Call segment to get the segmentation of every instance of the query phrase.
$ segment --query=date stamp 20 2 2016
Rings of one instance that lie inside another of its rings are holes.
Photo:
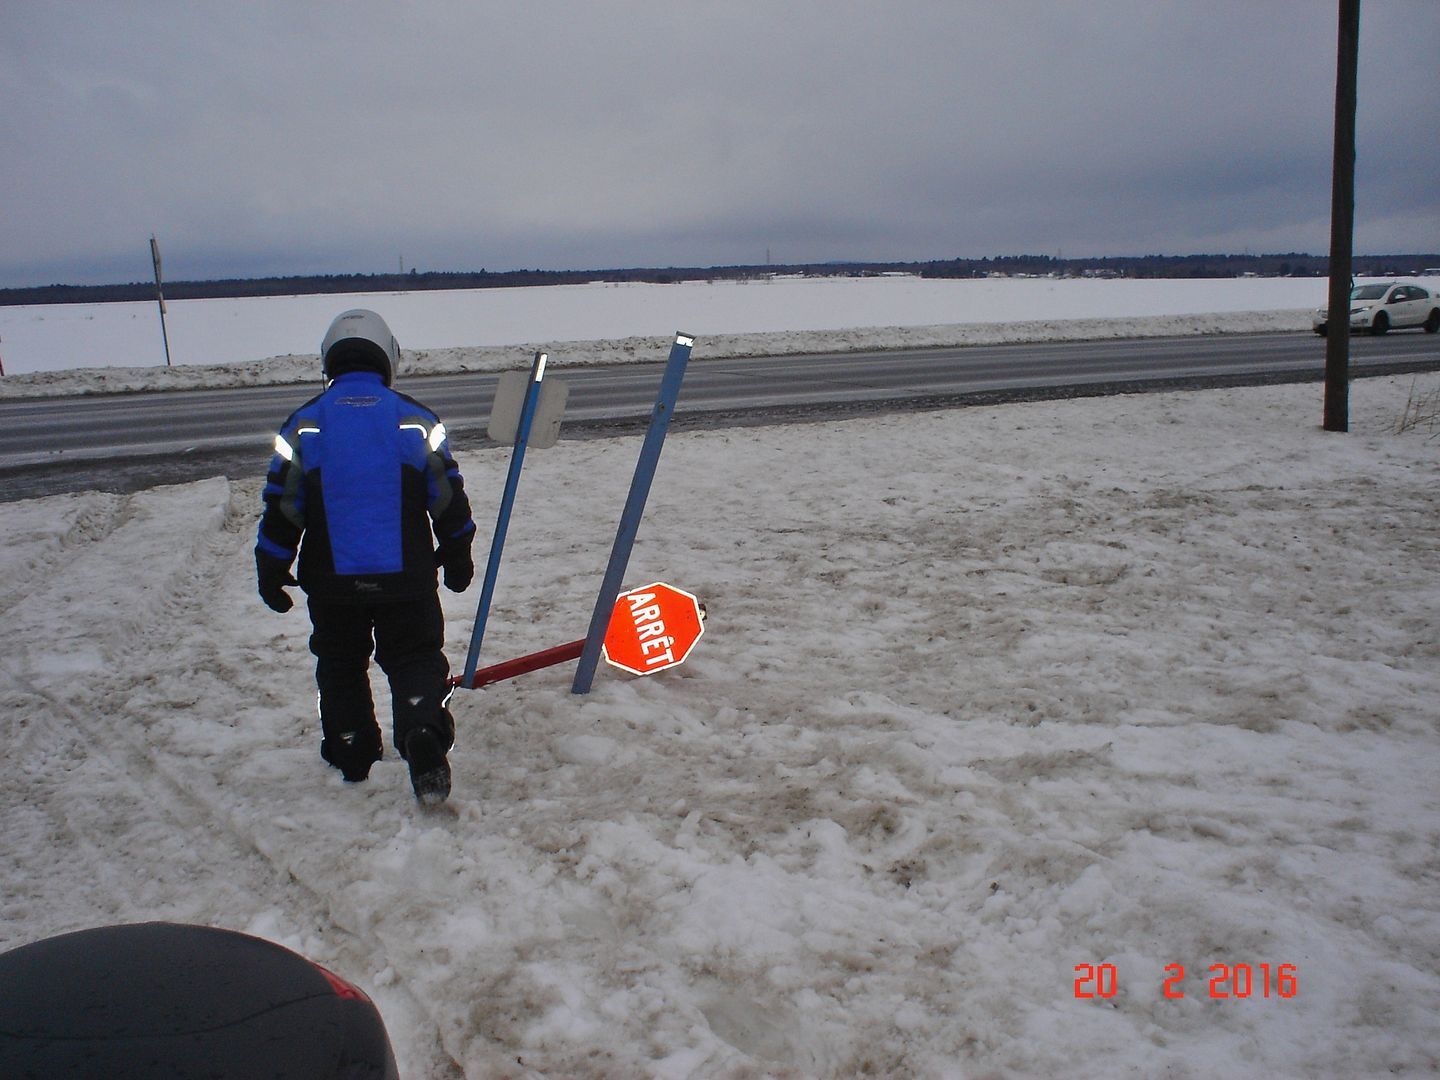
[[[1215,963],[1208,967],[1208,997],[1212,999],[1295,998],[1298,993],[1298,970],[1295,964],[1233,964]],[[1114,997],[1119,988],[1119,977],[1115,964],[1075,964],[1074,995],[1075,999],[1106,999]],[[1160,985],[1161,995],[1168,999],[1182,999],[1186,997],[1185,985],[1186,973],[1184,966],[1178,963],[1164,966],[1166,977]]]

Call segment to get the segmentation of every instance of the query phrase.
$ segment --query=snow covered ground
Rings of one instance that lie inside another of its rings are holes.
[[[525,367],[536,349],[546,348],[556,366],[662,359],[676,330],[698,335],[696,358],[1025,341],[1309,329],[1309,311],[1326,300],[1323,279],[1087,280],[1013,279],[951,280],[887,277],[803,279],[651,285],[635,284],[169,302],[167,322],[173,365],[167,369],[155,303],[0,307],[0,354],[8,377],[0,380],[0,397],[315,381],[317,347],[332,317],[349,306],[373,307],[387,318],[403,348],[408,371],[429,373]]]
[[[93,492],[6,503],[0,511],[0,608],[8,630],[0,677],[6,781],[0,788],[0,948],[104,922],[170,919],[237,928],[295,948],[365,986],[383,1010],[406,1078],[505,1077],[1365,1077],[1440,1073],[1440,532],[1440,440],[1433,429],[1393,430],[1411,389],[1440,393],[1440,375],[1355,382],[1348,436],[1320,432],[1321,388],[1311,385],[1038,403],[815,424],[671,434],[626,584],[665,579],[701,594],[711,613],[706,636],[687,665],[641,681],[603,667],[589,696],[570,694],[571,664],[456,696],[455,796],[439,813],[419,810],[393,753],[358,787],[320,762],[304,611],[275,616],[255,598],[251,554],[261,479],[206,481],[124,495]],[[481,664],[583,637],[640,440],[568,441],[529,456]],[[509,452],[483,448],[460,456],[487,537]],[[479,588],[445,598],[451,658],[463,659]],[[1212,997],[1214,964],[1249,970],[1250,996]],[[1107,998],[1076,998],[1079,965],[1094,965]]]

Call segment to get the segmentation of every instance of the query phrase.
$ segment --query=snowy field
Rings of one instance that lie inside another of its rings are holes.
[[[158,313],[155,303],[0,307],[0,354],[8,377],[0,380],[0,397],[285,382],[314,382],[318,345],[332,317],[348,307],[373,307],[385,316],[403,347],[409,372],[492,371],[527,365],[535,349],[547,349],[555,366],[662,359],[676,330],[698,335],[696,359],[905,346],[939,346],[1045,340],[1309,329],[1309,311],[1326,301],[1323,279],[1091,280],[1010,279],[952,280],[888,277],[805,279],[663,285],[617,284],[369,295],[362,294],[168,302],[167,322],[173,366],[166,369]]]
[[[1440,1064],[1440,436],[1394,429],[1411,389],[1440,393],[1440,375],[1356,381],[1348,436],[1321,433],[1318,384],[1041,403],[670,436],[626,584],[666,579],[706,599],[709,630],[687,665],[641,681],[603,667],[589,696],[570,694],[571,664],[456,696],[455,795],[439,813],[419,810],[394,752],[358,787],[321,763],[304,610],[275,616],[254,596],[252,551],[262,478],[218,479],[124,495],[93,492],[6,503],[0,513],[0,609],[8,629],[0,676],[6,780],[0,787],[0,948],[110,921],[185,920],[255,933],[300,951],[365,986],[385,1014],[405,1078],[576,1077],[1309,1077],[1436,1076]],[[583,637],[640,440],[572,440],[528,457],[482,665]],[[486,543],[509,452],[483,448],[461,455]],[[479,588],[444,594],[452,663],[463,659]],[[306,316],[295,350],[322,334],[332,299]],[[642,332],[691,329],[687,311]]]

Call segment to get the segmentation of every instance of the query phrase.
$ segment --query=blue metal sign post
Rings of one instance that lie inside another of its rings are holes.
[[[693,336],[677,332],[667,363],[625,506],[622,513],[611,555],[598,596],[572,688],[573,694],[584,694],[590,691],[611,614],[621,587],[645,505],[694,342]]]
[[[526,389],[508,475],[500,505],[464,673],[463,687],[470,688],[473,682],[495,586],[505,539],[538,399],[547,361],[547,353],[537,352]]]

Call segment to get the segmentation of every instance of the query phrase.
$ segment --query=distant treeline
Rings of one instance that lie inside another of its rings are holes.
[[[1031,276],[1145,278],[1229,278],[1249,275],[1270,276],[1325,277],[1328,273],[1328,257],[1298,253],[1263,255],[1210,255],[1073,258],[1043,255],[1024,255],[917,262],[872,263],[866,262],[675,268],[642,268],[578,271],[529,270],[366,274],[346,274],[164,282],[166,299],[185,299],[538,286],[606,282],[671,283],[702,280],[753,280],[777,276],[872,276],[905,273],[934,278],[975,278],[999,275]],[[0,305],[117,302],[152,300],[156,295],[153,281],[88,286],[64,285],[0,289]],[[1355,255],[1352,266],[1356,275],[1406,275],[1440,265],[1440,254],[1414,255]]]

